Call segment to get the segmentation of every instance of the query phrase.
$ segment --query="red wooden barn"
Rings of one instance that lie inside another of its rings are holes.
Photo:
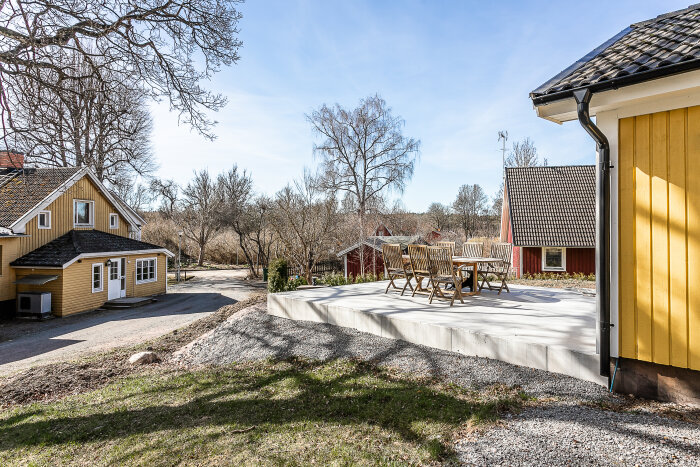
[[[585,166],[558,166],[518,167],[506,168],[504,196],[501,223],[501,241],[514,244],[512,265],[516,276],[546,272],[595,274],[595,166]]]
[[[393,244],[400,244],[405,252],[408,244],[426,244],[419,236],[395,236],[379,235],[367,237],[364,242],[355,244],[339,252],[337,256],[343,258],[344,264],[345,277],[359,275],[361,271],[360,264],[360,248],[363,248],[363,256],[365,267],[365,274],[373,273],[376,275],[385,275],[385,270],[382,251],[382,245],[386,243]]]

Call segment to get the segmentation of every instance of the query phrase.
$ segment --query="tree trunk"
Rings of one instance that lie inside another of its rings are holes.
[[[202,243],[199,245],[200,249],[198,259],[198,266],[203,266],[204,257],[205,253],[205,244]]]

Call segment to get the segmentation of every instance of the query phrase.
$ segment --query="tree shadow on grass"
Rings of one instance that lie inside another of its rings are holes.
[[[166,430],[179,430],[210,426],[248,428],[265,434],[283,431],[287,425],[303,423],[351,427],[361,425],[376,426],[396,434],[404,441],[420,445],[439,458],[453,454],[446,445],[435,447],[435,434],[448,427],[454,429],[474,416],[491,417],[504,402],[479,401],[455,389],[448,391],[414,380],[393,378],[386,372],[366,363],[343,360],[324,363],[298,360],[289,360],[275,363],[249,365],[247,370],[228,368],[175,375],[154,381],[154,387],[126,388],[134,393],[132,402],[118,391],[114,396],[120,400],[111,406],[101,401],[97,413],[73,415],[68,407],[60,411],[39,409],[32,419],[14,417],[0,421],[0,449],[5,450],[81,442],[107,441]],[[156,391],[171,402],[125,410],[137,400],[146,404]],[[517,402],[517,394],[504,392],[501,396],[508,406]]]

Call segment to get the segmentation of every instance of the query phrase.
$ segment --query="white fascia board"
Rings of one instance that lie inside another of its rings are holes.
[[[120,257],[133,255],[162,253],[169,257],[174,257],[175,255],[167,249],[162,248],[162,249],[134,250],[128,251],[106,252],[101,252],[80,254],[67,263],[63,264],[62,268],[66,268],[81,259],[101,257]]]
[[[162,253],[171,258],[175,256],[175,254],[164,248],[159,249],[136,250],[112,252],[105,252],[87,253],[81,254],[61,266],[39,266],[35,265],[29,266],[10,266],[14,268],[31,269],[65,269],[79,260],[100,257],[120,257],[133,255]]]
[[[80,170],[36,205],[23,216],[13,223],[10,227],[15,233],[24,233],[26,224],[37,215],[40,211],[44,209],[63,194],[78,181],[87,175],[90,179],[97,187],[100,192],[114,205],[116,209],[125,219],[130,224],[136,226],[142,225],[142,222],[135,218],[130,212],[126,210],[122,202],[118,202],[105,186],[89,169],[85,167]]]
[[[85,175],[87,168],[83,168],[77,172],[31,209],[11,225],[10,228],[17,233],[25,233],[25,225],[38,214],[38,212],[44,209],[68,190],[73,185]]]
[[[335,256],[340,257],[341,257],[346,255],[353,250],[360,247],[360,243],[357,243],[341,251]],[[366,241],[363,244],[376,250],[382,252],[381,248],[378,247]]]
[[[651,103],[656,102],[659,110],[654,111],[670,110],[674,108],[687,107],[682,101],[700,93],[700,70],[679,74],[593,94],[590,104],[590,115],[595,117],[596,113],[636,106],[647,106]],[[568,121],[577,120],[576,104],[575,99],[571,97],[534,107],[539,117],[558,123]]]
[[[88,169],[85,174],[93,181],[100,191],[129,223],[129,224],[137,226],[141,224],[142,219],[137,219],[130,211],[125,208],[125,204],[122,200],[117,200],[114,195],[110,192],[91,170]]]

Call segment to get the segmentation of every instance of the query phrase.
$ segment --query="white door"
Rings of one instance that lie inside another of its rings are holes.
[[[121,271],[121,258],[112,258],[107,271],[108,279],[108,300],[116,299],[121,297],[121,285],[122,281],[121,280],[122,276]]]

